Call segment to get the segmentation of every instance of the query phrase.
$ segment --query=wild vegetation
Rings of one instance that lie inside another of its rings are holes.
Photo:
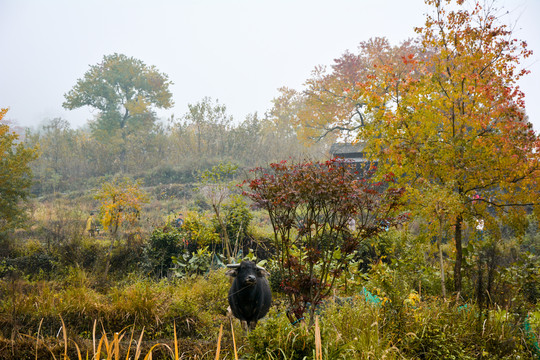
[[[185,114],[161,123],[152,108],[170,106],[169,77],[139,60],[120,54],[106,56],[89,70],[66,95],[66,109],[89,105],[99,112],[86,128],[72,129],[66,119],[51,119],[23,136],[13,133],[8,125],[0,124],[0,359],[117,359],[121,358],[262,359],[540,359],[540,202],[540,139],[528,123],[517,79],[527,73],[518,66],[531,52],[494,15],[495,8],[465,7],[462,2],[425,0],[434,8],[424,27],[417,29],[418,38],[393,47],[383,38],[361,43],[358,54],[346,53],[328,69],[318,67],[301,91],[284,88],[264,117],[254,114],[240,122],[227,114],[226,106],[207,97],[189,107]],[[267,268],[274,299],[270,313],[248,334],[227,313],[227,281],[224,264],[251,258]],[[329,154],[330,143],[348,137],[364,143],[363,162],[358,168]]]

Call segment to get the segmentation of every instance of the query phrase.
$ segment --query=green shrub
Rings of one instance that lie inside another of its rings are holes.
[[[184,225],[182,226],[182,230],[188,237],[187,241],[191,247],[196,246],[194,247],[208,246],[214,249],[219,245],[221,245],[221,239],[214,224],[209,217],[200,214],[196,212],[188,212],[185,217]]]
[[[258,323],[257,328],[248,334],[249,347],[249,359],[298,359],[311,358],[313,354],[314,344],[314,340],[313,331],[308,331],[305,326],[292,326],[284,313],[284,309],[272,308],[266,318]]]
[[[11,259],[8,258],[1,261],[0,270],[0,277],[9,276],[13,277],[26,276],[34,278],[49,278],[51,275],[55,267],[55,259],[50,255],[43,253],[36,253],[27,256],[23,256]]]
[[[247,231],[253,218],[253,216],[250,211],[247,203],[242,197],[237,195],[238,196],[232,196],[231,201],[223,205],[223,210],[225,213],[225,222],[228,235],[232,243],[239,243],[236,247],[242,248],[244,238],[248,237],[248,233]],[[218,229],[219,234],[219,226]]]
[[[195,177],[193,175],[193,170],[190,168],[185,166],[181,167],[176,167],[174,168],[168,165],[164,165],[153,169],[142,176],[144,179],[144,184],[147,186],[154,186],[158,185],[167,184],[190,183],[195,181]]]
[[[169,226],[164,229],[155,229],[147,243],[143,248],[142,261],[142,266],[146,274],[150,274],[154,276],[161,277],[167,276],[173,266],[172,257],[181,254],[184,246],[183,239],[183,233],[172,227]]]
[[[222,256],[208,251],[208,246],[199,249],[192,253],[185,251],[182,255],[177,257],[173,256],[172,260],[174,267],[172,271],[175,277],[182,278],[189,277],[193,278],[199,275],[203,275],[212,269],[216,269],[223,265],[223,258]]]

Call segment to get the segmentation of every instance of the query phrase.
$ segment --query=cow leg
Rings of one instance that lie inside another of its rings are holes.
[[[249,330],[254,330],[257,324],[257,320],[254,320],[250,322],[249,325]]]
[[[239,321],[241,322],[241,326],[244,331],[247,332],[249,331],[248,327],[248,323],[244,320]]]

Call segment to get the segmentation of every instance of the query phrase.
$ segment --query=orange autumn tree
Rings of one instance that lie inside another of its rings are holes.
[[[297,127],[299,136],[308,142],[317,142],[325,138],[355,138],[359,130],[369,121],[368,114],[364,111],[367,104],[365,96],[360,90],[361,85],[372,78],[381,67],[390,67],[399,73],[409,72],[413,64],[403,63],[402,58],[411,53],[423,58],[429,56],[429,52],[422,52],[417,43],[412,40],[406,40],[398,46],[392,46],[386,38],[374,38],[359,44],[357,53],[347,51],[329,67],[318,66],[314,69],[310,78],[306,80],[305,89],[301,92],[285,88],[280,89],[281,95],[274,101],[275,107],[284,102],[289,103],[289,107],[295,109],[295,116],[291,118]],[[392,91],[384,86],[380,91],[385,92]]]
[[[372,156],[378,159],[381,172],[393,171],[399,180],[407,186],[411,206],[421,206],[423,192],[439,188],[446,196],[438,197],[440,207],[450,209],[455,249],[454,290],[460,292],[462,288],[462,245],[463,229],[466,224],[473,226],[477,220],[484,220],[491,233],[497,236],[500,222],[517,225],[530,208],[539,216],[540,140],[533,130],[525,115],[524,95],[517,85],[517,80],[528,72],[519,69],[521,61],[531,54],[525,42],[514,39],[509,28],[497,20],[497,9],[493,7],[482,7],[480,3],[466,3],[462,0],[425,0],[433,9],[433,15],[427,15],[425,26],[417,29],[423,51],[433,55],[421,58],[414,53],[403,56],[402,62],[409,66],[396,68],[394,64],[377,67],[368,81],[357,84],[354,90],[365,103],[365,112],[370,121],[360,129],[359,138],[369,141]],[[445,205],[444,198],[452,202]]]

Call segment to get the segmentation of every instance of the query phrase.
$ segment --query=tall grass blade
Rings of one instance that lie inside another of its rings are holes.
[[[152,360],[152,353],[154,349],[158,346],[162,345],[164,344],[159,343],[154,345],[150,348],[150,349],[148,353],[144,358],[144,360]]]
[[[138,360],[141,353],[141,345],[144,332],[145,327],[143,327],[143,328],[140,335],[139,340],[137,343],[136,351],[134,359],[137,360]]]
[[[315,355],[316,360],[322,360],[322,345],[320,329],[319,322],[319,318],[320,317],[316,316],[315,321],[315,347],[316,357]]]
[[[221,343],[222,333],[223,329],[223,325],[220,326],[220,331],[219,331],[217,347],[215,360],[219,360],[220,351]]]
[[[67,352],[68,345],[67,332],[65,325],[65,324],[61,315],[59,315],[60,319],[61,319],[63,336],[64,338],[64,359],[68,359]]]
[[[174,320],[173,324],[174,340],[174,359],[177,360],[179,359],[178,354],[178,344],[177,340],[176,325]]]
[[[94,320],[92,335],[93,337],[93,347],[94,355],[93,359],[96,359],[96,331],[97,323],[97,319]],[[99,358],[99,357],[97,358],[98,360]]]
[[[42,324],[44,319],[42,318],[39,325],[36,338],[36,346],[35,359],[38,360],[38,353],[39,339],[39,335]]]
[[[82,357],[80,349],[77,343],[73,340],[71,340],[74,344],[76,348],[78,357],[78,360],[83,360]]]
[[[113,355],[114,353],[114,359],[117,360],[121,360],[119,359],[120,355],[119,353],[120,351],[120,342],[119,333],[115,331],[112,345],[114,350]]]
[[[103,344],[105,345],[106,355],[107,353],[107,360],[111,359],[110,355],[111,353],[111,346],[113,345],[110,345],[107,337],[107,334],[103,326],[103,324],[101,324],[102,326],[102,335],[103,333],[101,340],[103,340]]]
[[[130,336],[129,343],[126,356],[126,360],[129,360],[129,356],[131,348],[131,346],[135,329],[135,323],[132,328],[131,334]]]
[[[231,324],[231,330],[233,341],[233,346],[235,358],[235,360],[238,360],[237,349],[236,344],[234,331],[232,318],[230,322]]]
[[[96,360],[100,360],[101,358],[101,349],[104,343],[104,341],[105,335],[103,335],[98,344],[97,352],[94,355],[94,359]]]

